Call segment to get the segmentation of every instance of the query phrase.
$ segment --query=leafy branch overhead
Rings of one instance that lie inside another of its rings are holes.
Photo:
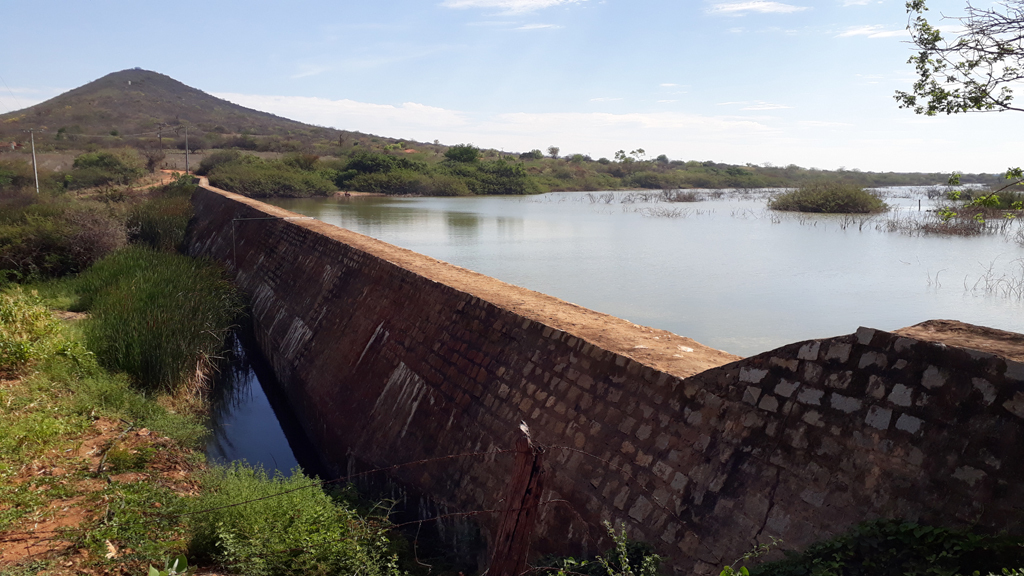
[[[909,0],[906,5],[910,18],[908,29],[919,52],[907,62],[915,65],[918,77],[911,92],[897,91],[895,97],[901,108],[909,108],[920,114],[932,116],[941,113],[952,114],[973,111],[1024,111],[1024,108],[1014,106],[1011,85],[1024,79],[1024,0],[1008,0],[989,8],[980,8],[967,3],[965,17],[942,17],[957,23],[958,36],[950,41],[945,38],[940,27],[934,26],[925,18],[926,0]]]

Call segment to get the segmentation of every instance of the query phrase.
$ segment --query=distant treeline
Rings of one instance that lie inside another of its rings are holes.
[[[931,173],[883,173],[852,170],[827,171],[796,166],[735,165],[705,161],[680,161],[661,156],[647,160],[641,151],[617,153],[615,160],[595,159],[579,154],[563,157],[542,154],[539,150],[516,154],[480,149],[468,144],[452,146],[391,143],[375,139],[336,143],[329,155],[298,151],[279,153],[277,158],[262,158],[248,150],[226,149],[206,151],[196,173],[208,176],[212,185],[254,197],[301,197],[329,195],[339,190],[395,195],[448,196],[481,195],[516,195],[558,191],[581,191],[639,189],[737,188],[741,189],[795,187],[822,180],[863,187],[945,185],[949,174]],[[77,156],[71,170],[43,175],[44,187],[64,190],[129,184],[147,171],[159,167],[167,152],[150,146],[140,149],[125,147],[114,150],[95,149]],[[31,173],[22,154],[0,155],[0,186],[24,186]],[[992,185],[1002,182],[1001,174],[963,174],[962,183]]]

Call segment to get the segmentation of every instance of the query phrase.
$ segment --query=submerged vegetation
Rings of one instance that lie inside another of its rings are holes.
[[[768,205],[771,209],[786,211],[821,213],[874,213],[886,211],[889,207],[876,195],[855,184],[838,181],[815,181],[802,185],[795,190],[785,192],[771,199]]]

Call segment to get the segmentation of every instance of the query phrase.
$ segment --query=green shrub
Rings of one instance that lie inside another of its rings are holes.
[[[199,559],[213,559],[235,572],[255,576],[357,574],[367,576],[398,574],[397,559],[389,553],[385,521],[361,519],[353,510],[332,501],[315,482],[297,470],[289,479],[279,475],[269,478],[263,470],[250,468],[236,462],[232,466],[212,469],[203,477],[203,491],[192,505],[190,555]],[[212,513],[195,513],[214,508],[220,508]],[[224,507],[246,501],[240,506]]]
[[[92,316],[84,323],[86,341],[103,366],[128,373],[142,389],[173,391],[184,385],[198,385],[209,375],[224,344],[225,338],[242,309],[241,301],[235,289],[225,278],[221,270],[212,263],[175,254],[156,252],[132,246],[96,263],[75,281],[75,291],[83,297],[79,305],[89,310]]]
[[[303,171],[278,161],[266,161],[254,156],[242,156],[236,160],[217,165],[208,173],[211,185],[254,198],[277,197],[300,197],[325,196],[337,189],[334,183],[320,173]]]
[[[889,576],[973,574],[1001,573],[1003,568],[1016,568],[1024,566],[1024,541],[1021,537],[979,535],[968,531],[952,530],[892,520],[875,520],[861,524],[842,536],[812,545],[802,554],[787,553],[787,559],[763,564],[752,569],[751,573],[757,576]]]
[[[854,184],[837,181],[819,181],[805,184],[795,190],[778,195],[769,202],[769,208],[777,210],[819,213],[871,213],[882,212],[888,209],[887,205],[875,195]]]
[[[146,172],[146,162],[136,150],[129,148],[113,151],[86,152],[74,159],[70,185],[73,189],[109,185],[127,185],[142,177]]]
[[[125,227],[115,208],[96,202],[54,198],[44,195],[41,199],[34,194],[25,202],[10,198],[0,203],[0,280],[23,280],[41,277],[57,277],[82,271],[93,262],[125,244],[127,239]]]
[[[450,161],[471,163],[477,161],[480,157],[480,149],[470,144],[460,144],[451,147],[444,153],[444,157]]]
[[[212,153],[204,157],[200,162],[199,166],[195,171],[196,175],[204,176],[208,175],[213,169],[220,165],[236,161],[243,155],[239,152],[234,150],[222,150]]]
[[[183,242],[187,225],[193,214],[193,209],[190,198],[196,187],[191,176],[182,175],[174,182],[163,187],[154,193],[154,197],[148,201],[134,207],[128,215],[127,226],[130,241],[134,243],[142,243],[156,250],[169,251],[179,250]]]
[[[27,293],[16,287],[13,291],[0,294],[0,372],[13,372],[35,360],[39,360],[54,349],[59,331],[59,322],[43,304],[36,293]]]

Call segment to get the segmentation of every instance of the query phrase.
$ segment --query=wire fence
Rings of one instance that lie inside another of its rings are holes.
[[[392,474],[404,469],[453,461],[477,458],[500,457],[517,454],[517,449],[503,449],[461,453],[421,459],[378,467],[325,480],[314,480],[305,485],[265,496],[243,500],[225,505],[176,513],[146,512],[148,518],[135,524],[133,528],[140,529],[161,523],[172,522],[195,516],[208,514],[278,498],[298,491],[316,488],[322,489],[334,485],[346,485],[369,476],[383,474],[393,479]],[[486,515],[515,512],[523,509],[500,505],[506,502],[505,497],[499,497],[494,508],[450,512],[396,523],[390,521],[394,508],[388,508],[387,513],[375,519],[387,521],[380,526],[384,530],[401,530],[416,526],[416,534],[411,536],[416,562],[420,563],[418,556],[419,532],[424,524],[446,520],[471,518]],[[30,550],[50,543],[70,541],[85,535],[89,529],[79,526],[39,530],[11,530],[0,533],[0,543],[24,543]],[[537,444],[538,448],[544,452],[563,451],[580,455],[622,475],[626,482],[644,492],[651,503],[682,524],[686,523],[679,513],[655,496],[652,490],[626,469],[605,458],[571,446],[549,446]],[[571,502],[563,497],[539,501],[538,507],[563,506],[586,530],[581,536],[581,543],[588,547],[599,541],[601,536],[595,537],[594,532],[598,527],[587,521]],[[26,559],[49,553],[49,548],[25,555]],[[272,551],[267,554],[294,552],[299,549]],[[526,572],[547,569],[531,567]],[[102,475],[98,469],[96,476]],[[602,528],[600,534],[605,535]]]

